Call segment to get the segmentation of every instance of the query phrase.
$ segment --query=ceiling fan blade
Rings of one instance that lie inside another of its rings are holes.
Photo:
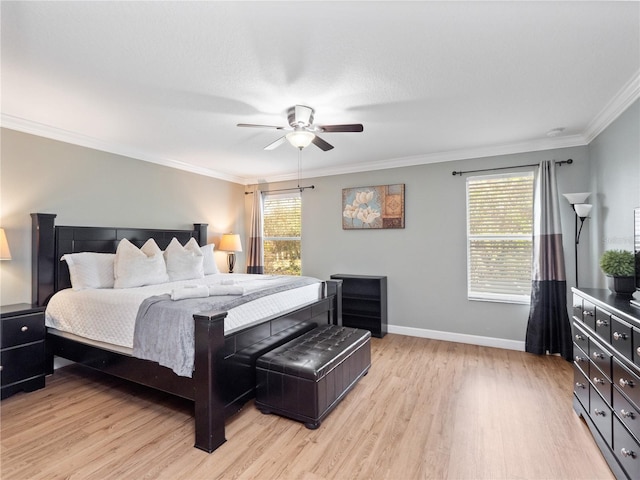
[[[333,146],[316,135],[312,141],[313,145],[314,144],[321,149],[321,150],[326,151],[330,150],[334,148]]]
[[[330,133],[339,132],[363,132],[363,124],[344,124],[342,125],[327,125],[317,126],[321,131]]]
[[[262,128],[277,129],[283,129],[286,127],[268,125],[252,124],[247,124],[241,123],[236,125],[239,127]]]
[[[286,141],[286,136],[283,136],[278,139],[265,147],[264,146],[264,150],[272,150],[278,147]]]

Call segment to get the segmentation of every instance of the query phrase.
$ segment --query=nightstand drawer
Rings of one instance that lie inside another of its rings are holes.
[[[3,387],[32,377],[45,375],[45,346],[44,341],[37,342],[18,347],[10,348],[3,350],[0,354],[0,364],[3,368],[0,372],[0,383]]]
[[[32,342],[44,339],[45,333],[45,329],[43,313],[39,312],[4,319],[1,323],[0,335],[0,339],[1,348],[5,348]]]

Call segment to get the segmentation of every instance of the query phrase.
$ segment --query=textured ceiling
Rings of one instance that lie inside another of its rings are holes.
[[[286,109],[296,103],[315,107],[316,124],[363,123],[364,133],[326,133],[321,136],[336,147],[326,153],[312,145],[302,152],[302,176],[315,176],[586,144],[640,95],[640,2],[310,2],[1,2],[1,96],[2,126],[193,171],[240,183],[290,179],[298,176],[298,151],[286,144],[271,152],[262,149],[281,135],[280,131],[237,128],[236,123],[286,125]],[[561,126],[562,134],[552,138],[545,133]]]

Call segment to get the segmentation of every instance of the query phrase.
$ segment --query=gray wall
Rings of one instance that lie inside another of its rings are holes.
[[[594,205],[591,223],[597,227],[592,228],[591,256],[594,260],[591,271],[590,284],[583,285],[604,288],[605,278],[598,266],[598,260],[605,250],[616,249],[633,250],[633,209],[640,206],[640,101],[636,101],[589,145],[589,154],[593,172],[590,191],[594,192],[588,201]]]
[[[232,230],[244,234],[243,186],[150,163],[5,129],[1,129],[1,168],[0,185],[1,225],[6,231],[12,254],[12,260],[0,262],[0,300],[3,305],[31,301],[31,212],[57,213],[56,223],[60,225],[72,225],[163,228],[192,228],[192,223],[209,223],[209,241],[217,243],[221,234]],[[226,255],[220,251],[216,258],[221,271],[226,271]],[[241,253],[240,262],[245,263]]]
[[[558,180],[560,193],[583,191],[589,184],[589,167],[587,146],[566,149],[425,165],[304,180],[303,185],[314,184],[316,189],[303,192],[303,274],[325,278],[334,273],[386,275],[388,279],[389,322],[394,332],[512,348],[523,348],[529,305],[468,301],[466,295],[466,176],[452,176],[452,170],[465,170],[538,163],[546,159],[565,160],[572,157],[573,165],[559,167]],[[405,183],[405,230],[341,230],[341,192],[344,187]],[[562,202],[561,209],[569,284],[573,286],[573,212],[568,203]],[[585,235],[584,256],[588,256],[588,235]],[[280,188],[290,185],[283,183],[269,188]]]

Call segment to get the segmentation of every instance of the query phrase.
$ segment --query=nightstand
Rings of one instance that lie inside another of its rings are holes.
[[[45,387],[45,338],[44,307],[39,307],[28,304],[14,304],[0,307],[0,398],[5,398],[19,391],[32,391]]]

